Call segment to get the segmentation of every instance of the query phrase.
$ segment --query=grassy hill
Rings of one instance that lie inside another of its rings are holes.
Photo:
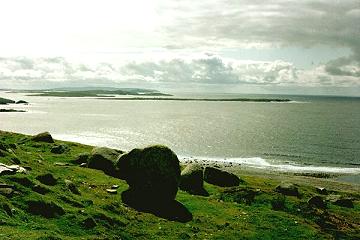
[[[11,175],[0,175],[0,239],[360,239],[360,212],[359,193],[348,188],[332,189],[329,183],[328,193],[345,196],[354,199],[354,207],[350,208],[339,206],[329,202],[324,210],[310,205],[306,202],[313,196],[327,197],[316,192],[313,178],[306,178],[306,183],[299,185],[300,196],[286,196],[274,190],[280,179],[263,176],[239,173],[243,181],[238,187],[224,188],[205,183],[206,190],[210,193],[209,197],[195,196],[179,190],[176,199],[183,204],[193,215],[193,220],[186,223],[165,220],[148,213],[139,212],[122,203],[120,193],[128,188],[127,182],[106,175],[101,171],[78,166],[72,162],[79,154],[90,152],[93,147],[76,143],[57,141],[50,143],[33,142],[29,136],[0,131],[0,164],[17,164],[26,169],[26,173],[18,173]],[[59,144],[67,145],[67,151],[61,154],[52,153],[50,149]],[[42,183],[45,174],[50,174],[56,179],[55,183],[47,184]],[[106,191],[114,185],[119,185],[116,194]],[[13,192],[6,192],[4,186],[12,186]]]

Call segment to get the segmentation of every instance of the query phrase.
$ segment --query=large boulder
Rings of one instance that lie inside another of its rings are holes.
[[[137,191],[149,192],[154,198],[161,199],[174,199],[176,195],[180,181],[180,168],[179,161],[175,153],[167,147],[159,145],[155,145],[142,149],[134,149],[128,153],[121,156],[116,163],[119,178],[126,180],[130,187],[131,188]]]
[[[238,186],[240,182],[240,178],[233,174],[213,167],[206,167],[204,171],[204,180],[209,183],[215,185],[223,187],[227,187]]]
[[[40,133],[36,135],[31,138],[34,141],[39,142],[54,143],[54,141],[50,133],[48,132],[42,132],[44,133]]]
[[[179,184],[180,189],[185,191],[191,194],[197,195],[208,196],[208,192],[204,189],[203,182],[203,172],[204,168],[199,164],[190,164],[185,167],[185,168],[181,173],[180,186]]]
[[[120,156],[116,164],[117,172],[117,176],[122,179],[126,180],[129,185],[129,189],[121,193],[122,201],[128,205],[139,211],[149,212],[161,217],[171,220],[186,222],[192,220],[192,214],[180,203],[175,200],[180,180],[180,170],[179,161],[175,153],[165,146],[156,145],[141,149],[134,149],[128,153]]]
[[[95,147],[88,158],[87,167],[95,169],[101,170],[105,173],[112,176],[115,172],[115,168],[114,165],[119,155],[123,153],[122,151],[105,147]]]

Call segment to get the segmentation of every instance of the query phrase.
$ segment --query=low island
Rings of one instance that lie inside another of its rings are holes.
[[[359,185],[339,182],[333,179],[328,179],[267,172],[256,172],[238,168],[229,168],[209,163],[189,163],[179,162],[175,153],[165,146],[156,146],[124,152],[120,150],[85,145],[77,143],[54,140],[48,132],[32,136],[0,131],[0,237],[6,239],[255,239],[359,239],[360,203]]]

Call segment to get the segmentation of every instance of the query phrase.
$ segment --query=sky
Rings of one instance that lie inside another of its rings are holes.
[[[208,0],[204,1],[182,0],[135,0],[129,1],[107,0],[0,0],[0,88],[21,88],[26,89],[80,86],[143,87],[173,92],[220,92],[243,93],[320,94],[360,96],[360,0],[304,0],[300,1],[286,0],[271,1],[249,0]]]

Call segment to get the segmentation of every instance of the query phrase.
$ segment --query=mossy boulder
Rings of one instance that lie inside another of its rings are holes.
[[[198,195],[207,196],[209,195],[207,191],[204,189],[203,182],[203,174],[204,168],[199,164],[190,164],[185,167],[185,169],[181,172],[181,176],[180,185],[179,184],[180,189],[194,195]]]
[[[173,200],[176,195],[180,181],[180,168],[179,161],[176,155],[172,150],[165,146],[156,145],[140,149],[134,149],[128,153],[120,156],[116,164],[118,171],[118,177],[126,181],[132,189],[138,191],[149,192],[155,199],[166,199]]]
[[[95,147],[88,158],[87,165],[88,168],[91,168],[101,170],[105,173],[109,175],[114,175],[115,171],[115,167],[114,165],[117,160],[119,156],[119,155],[123,153],[122,151],[105,147]]]
[[[211,167],[206,167],[204,171],[204,180],[209,183],[215,185],[223,187],[229,187],[238,186],[241,182],[240,178],[233,174],[226,171],[221,170],[217,168]]]
[[[48,132],[42,132],[44,133],[40,133],[36,135],[31,138],[34,141],[39,142],[54,143],[54,141],[50,133]]]

